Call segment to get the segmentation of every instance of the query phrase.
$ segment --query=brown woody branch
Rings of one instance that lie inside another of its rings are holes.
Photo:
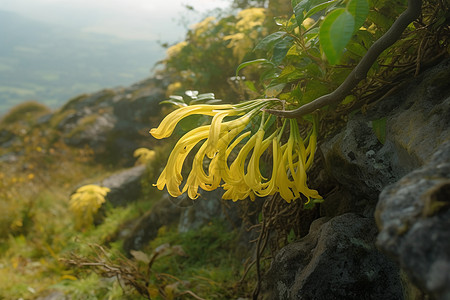
[[[298,108],[290,111],[267,109],[266,111],[274,115],[289,118],[297,118],[310,113],[327,105],[341,102],[360,81],[366,78],[367,73],[380,54],[386,49],[398,40],[403,32],[409,24],[419,17],[421,10],[422,0],[408,0],[408,7],[398,18],[387,32],[370,47],[367,52],[358,64],[352,71],[341,85],[334,91],[318,98],[313,101]]]

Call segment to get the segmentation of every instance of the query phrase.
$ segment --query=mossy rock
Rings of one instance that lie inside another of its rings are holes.
[[[34,120],[43,115],[50,112],[50,109],[46,106],[36,101],[28,101],[18,105],[14,107],[1,119],[0,124],[4,126],[12,124],[22,120]]]

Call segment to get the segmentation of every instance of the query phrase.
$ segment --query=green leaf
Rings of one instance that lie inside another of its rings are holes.
[[[287,237],[288,243],[292,243],[296,238],[296,237],[295,233],[293,229],[291,229]]]
[[[291,6],[294,7],[302,0],[291,0]]]
[[[370,48],[376,39],[369,31],[365,30],[359,30],[357,33],[357,37],[360,42],[366,49]]]
[[[186,93],[185,94],[191,98],[193,99],[197,99],[198,93],[198,91],[194,90],[188,90],[184,92]]]
[[[181,107],[187,106],[187,104],[183,102],[176,101],[170,100],[165,100],[163,101],[162,101],[158,104],[171,104],[176,106]]]
[[[309,0],[301,0],[303,1],[298,1],[298,3],[294,6],[293,4],[294,10],[293,8],[294,12],[298,26],[301,26],[302,23],[305,18],[304,17],[304,12],[310,10],[308,9],[312,6],[311,2],[313,1]]]
[[[211,104],[218,103],[222,101],[221,99],[214,99],[210,100],[208,100],[204,103],[208,104]]]
[[[313,209],[317,203],[318,204],[322,203],[325,201],[322,199],[311,199],[309,203],[306,204],[305,203],[303,208],[306,209]]]
[[[292,65],[287,65],[282,71],[279,76],[277,80],[281,82],[291,82],[296,80],[305,76],[304,71],[304,70],[297,68]]]
[[[264,38],[258,43],[254,49],[257,50],[271,50],[271,49],[276,42],[283,38],[286,34],[286,32],[279,31],[269,35]]]
[[[183,102],[184,104],[184,100],[182,96],[174,95],[170,95],[169,98],[174,101]]]
[[[367,49],[359,43],[355,42],[352,40],[347,46],[347,50],[356,55],[360,57],[364,56],[367,51]]]
[[[272,62],[276,65],[279,65],[286,55],[289,49],[292,47],[293,43],[293,38],[289,36],[286,36],[275,44],[273,48]]]
[[[364,23],[368,15],[369,11],[369,5],[367,1],[368,0],[352,0],[348,3],[347,8],[348,12],[349,12],[353,15],[355,24],[354,25],[354,31],[358,30]]]
[[[308,11],[304,17],[304,19],[310,17],[320,11],[327,8],[333,4],[339,2],[336,0],[330,0],[332,1],[328,1],[315,6]]]
[[[237,68],[236,71],[236,77],[237,77],[240,70],[248,66],[256,64],[267,63],[272,64],[269,60],[265,59],[258,59],[254,60],[241,63]]]
[[[263,82],[267,80],[270,80],[278,77],[280,72],[280,70],[279,69],[274,67],[275,68],[268,69],[263,72],[262,73],[260,76],[260,81]]]
[[[341,104],[345,104],[344,105],[352,102],[356,100],[356,97],[353,95],[348,95],[348,97],[347,95],[341,103]]]
[[[321,26],[319,32],[319,37],[322,48],[330,64],[337,64],[339,61],[345,47],[350,40],[353,32],[355,22],[353,16],[346,9],[342,8],[343,9],[337,9],[333,11],[326,17]]]
[[[328,87],[329,89],[328,84],[321,82],[317,80],[312,80],[308,82],[307,82],[304,93],[303,92],[302,103],[300,104],[305,104],[310,102],[316,99],[321,96],[326,94],[329,92]]]
[[[215,94],[213,93],[203,93],[198,95],[198,100],[206,100],[215,99]]]
[[[372,121],[372,129],[373,129],[375,134],[380,142],[380,143],[384,144],[386,139],[386,117],[380,119]]]
[[[271,86],[267,87],[265,93],[267,97],[275,97],[279,95],[282,91],[286,84],[284,83],[280,83],[282,84],[278,84]]]
[[[253,82],[251,81],[248,80],[244,81],[245,86],[249,89],[254,92],[258,92]]]
[[[300,26],[307,17],[304,14],[309,11],[327,1],[321,0],[298,0],[296,1],[292,1],[292,5],[298,26]],[[315,13],[312,13],[307,16],[310,16],[314,14]],[[316,12],[320,11],[321,10],[317,10]],[[331,2],[333,1],[329,1],[327,2]]]
[[[187,105],[184,100],[182,96],[174,95],[170,95],[169,98],[171,98],[160,102],[159,104],[170,104],[180,107],[188,106]]]

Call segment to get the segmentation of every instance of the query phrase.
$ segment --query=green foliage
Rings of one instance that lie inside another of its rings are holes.
[[[0,299],[35,299],[54,290],[63,292],[73,299],[142,299],[129,288],[122,289],[118,281],[93,273],[91,269],[69,267],[59,260],[70,257],[71,252],[88,257],[96,253],[88,244],[97,243],[106,250],[106,259],[116,262],[123,258],[120,239],[123,233],[129,231],[134,221],[147,211],[161,194],[150,186],[160,173],[173,145],[173,141],[155,149],[155,159],[147,163],[148,172],[144,181],[143,201],[123,208],[106,208],[103,223],[80,232],[75,230],[67,199],[68,193],[81,183],[94,182],[107,172],[92,161],[92,152],[88,149],[72,149],[63,143],[60,134],[55,127],[76,109],[85,96],[81,96],[69,103],[61,114],[55,115],[49,127],[36,121],[47,109],[37,107],[14,111],[1,123],[0,176]],[[295,14],[273,19],[269,11],[265,11],[263,20],[259,13],[208,20],[190,30],[186,40],[170,51],[171,55],[163,62],[165,69],[160,71],[172,81],[167,94],[183,95],[183,102],[177,97],[168,99],[183,106],[197,100],[212,100],[212,94],[196,94],[193,90],[212,91],[227,101],[235,102],[248,97],[260,98],[265,96],[281,98],[286,109],[295,108],[335,89],[345,78],[375,40],[388,30],[395,19],[406,7],[406,1],[370,0],[367,18],[363,17],[368,9],[362,1],[302,1],[294,1]],[[248,245],[237,245],[236,233],[229,231],[221,222],[214,222],[195,231],[179,234],[175,228],[162,227],[157,238],[138,254],[124,261],[136,267],[136,276],[148,274],[145,257],[151,258],[158,247],[169,244],[168,250],[180,245],[186,255],[162,255],[152,264],[153,273],[145,278],[152,281],[150,287],[163,287],[166,293],[191,290],[206,299],[249,298],[256,275],[250,271],[247,282],[239,282],[243,272],[242,257],[235,249],[248,249]],[[402,39],[380,56],[377,62],[369,72],[367,80],[359,85],[340,105],[323,109],[321,125],[336,124],[335,114],[344,114],[385,94],[395,83],[420,72],[422,67],[449,49],[449,29],[445,22],[448,11],[448,3],[440,1],[425,1],[420,21],[409,26]],[[344,46],[335,44],[333,33],[329,37],[339,64],[331,65],[320,34],[325,21],[330,22],[330,30],[338,25],[326,19],[335,12],[350,13],[355,22],[350,39]],[[275,220],[274,214],[260,214],[276,223],[278,239],[290,242],[300,236],[299,226],[292,226],[301,214],[297,211],[288,218]],[[372,126],[381,142],[385,137],[385,119],[373,121]],[[197,127],[206,119],[192,119],[175,130]],[[250,134],[254,133],[260,119],[256,118],[249,123]],[[284,211],[294,209],[295,205],[280,202]],[[313,208],[319,201],[311,201],[305,208]],[[298,123],[310,122],[310,115]],[[260,1],[235,1],[242,4]],[[193,91],[186,95],[182,93],[186,90]],[[94,119],[85,119],[86,124]]]
[[[222,299],[235,298],[240,295],[244,297],[249,293],[249,282],[236,285],[241,276],[243,271],[241,261],[247,254],[241,253],[235,253],[236,249],[237,237],[236,232],[229,231],[222,222],[213,220],[210,224],[199,229],[190,231],[183,233],[179,233],[174,229],[164,227],[159,230],[158,237],[150,243],[149,248],[154,249],[165,244],[176,245],[180,245],[184,251],[186,255],[182,256],[169,256],[163,257],[154,263],[153,268],[156,272],[170,274],[180,279],[189,281],[192,290],[201,297],[207,299]]]
[[[167,49],[167,58],[163,61],[164,67],[164,76],[171,76],[172,83],[168,88],[167,95],[172,95],[195,88],[197,90],[213,90],[217,94],[223,95],[227,101],[236,101],[237,92],[230,88],[230,84],[235,85],[226,79],[234,74],[235,68],[241,61],[253,57],[251,50],[255,45],[257,40],[261,39],[266,33],[264,25],[266,21],[266,11],[261,8],[250,8],[241,11],[237,16],[229,16],[218,20],[213,17],[209,17],[196,25],[188,32],[185,40]]]
[[[19,121],[23,121],[32,118],[36,118],[46,113],[50,112],[49,108],[42,104],[35,101],[27,101],[12,108],[0,121],[0,125],[8,125]]]
[[[380,119],[372,121],[372,129],[373,129],[375,134],[380,142],[380,143],[384,144],[386,139],[386,119],[385,117]]]
[[[337,64],[339,61],[343,51],[350,39],[352,35],[355,23],[352,15],[348,10],[341,8],[343,9],[337,9],[327,15],[320,28],[319,36],[323,51],[331,64]]]

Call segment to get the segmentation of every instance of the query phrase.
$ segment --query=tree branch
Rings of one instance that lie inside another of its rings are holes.
[[[298,108],[290,111],[267,109],[266,111],[274,115],[289,118],[297,118],[310,113],[327,105],[341,102],[360,81],[366,78],[367,73],[380,54],[399,39],[406,28],[409,24],[419,17],[421,10],[422,0],[408,0],[408,7],[398,18],[393,24],[390,29],[369,48],[367,52],[358,64],[339,87],[331,93],[325,95],[318,98],[313,101]]]

